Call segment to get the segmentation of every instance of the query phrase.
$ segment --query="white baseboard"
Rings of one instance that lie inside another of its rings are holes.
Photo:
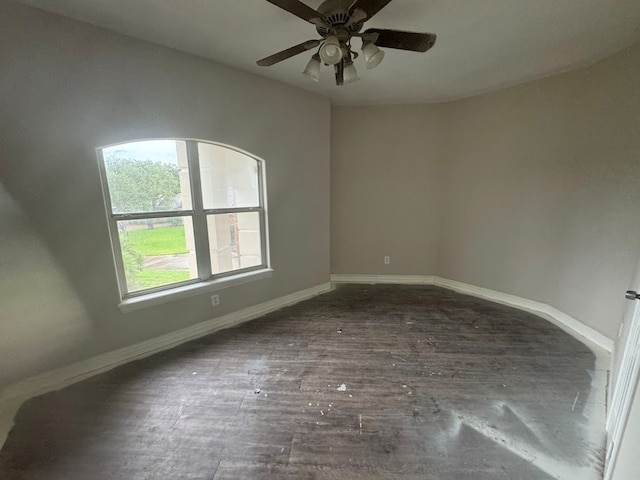
[[[333,287],[331,283],[325,283],[216,318],[137,344],[110,352],[11,384],[0,391],[0,449],[3,445],[9,431],[13,425],[13,419],[20,405],[28,399],[45,393],[59,389],[134,360],[140,359],[223,329],[229,328],[254,319],[271,312],[330,291]]]
[[[412,275],[370,275],[338,274],[334,274],[330,276],[333,283],[345,283],[368,284],[403,284],[426,285],[434,285],[434,276]]]
[[[331,281],[335,283],[367,283],[408,284],[435,285],[469,295],[486,299],[498,303],[510,306],[538,315],[555,324],[574,337],[591,346],[595,345],[611,353],[614,347],[614,341],[592,328],[550,305],[520,297],[436,276],[352,275],[340,274],[331,276]]]
[[[520,297],[464,283],[442,278],[436,276],[434,285],[439,286],[474,296],[487,299],[498,303],[510,306],[539,315],[555,324],[579,340],[595,345],[611,353],[614,347],[614,341],[599,332],[567,314],[550,305]]]

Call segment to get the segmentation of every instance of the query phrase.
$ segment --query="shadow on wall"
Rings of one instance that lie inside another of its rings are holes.
[[[46,370],[47,365],[54,363],[70,346],[84,341],[92,335],[92,323],[89,315],[58,263],[40,237],[29,224],[24,211],[0,183],[0,284],[0,321],[2,328],[0,339],[0,389],[12,382],[38,371]]]

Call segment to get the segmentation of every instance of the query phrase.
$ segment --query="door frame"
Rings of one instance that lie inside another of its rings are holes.
[[[625,339],[619,338],[618,347],[622,350],[614,352],[616,355],[621,354],[620,367],[615,373],[610,406],[607,416],[606,427],[608,434],[604,480],[610,480],[612,476],[634,397],[640,375],[640,299],[626,301],[632,302],[627,306],[624,319],[625,322],[631,322],[628,327],[629,331]],[[639,261],[631,288],[637,291],[640,287],[640,263]],[[619,327],[622,334],[624,323]]]

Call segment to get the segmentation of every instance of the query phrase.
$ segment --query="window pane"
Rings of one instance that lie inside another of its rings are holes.
[[[113,214],[190,210],[192,206],[187,157],[186,142],[171,140],[155,140],[135,142],[109,147],[102,150]]]
[[[192,217],[171,217],[142,220],[130,220],[117,222],[128,293],[198,278],[197,266],[195,253]]]
[[[259,207],[258,168],[258,162],[253,158],[231,149],[211,144],[198,143],[199,158],[204,208],[209,209],[237,207]]]
[[[256,212],[245,212],[241,213],[211,215],[207,217],[212,273],[215,274],[262,265],[262,260],[260,225],[260,214]]]

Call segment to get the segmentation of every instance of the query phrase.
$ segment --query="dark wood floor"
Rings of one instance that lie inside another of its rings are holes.
[[[243,325],[124,366],[56,392],[30,400],[18,412],[16,424],[0,454],[0,478],[4,480],[161,479],[328,479],[549,480],[586,480],[600,477],[604,441],[599,379],[596,357],[588,348],[545,320],[516,310],[434,287],[345,285],[332,292]]]

